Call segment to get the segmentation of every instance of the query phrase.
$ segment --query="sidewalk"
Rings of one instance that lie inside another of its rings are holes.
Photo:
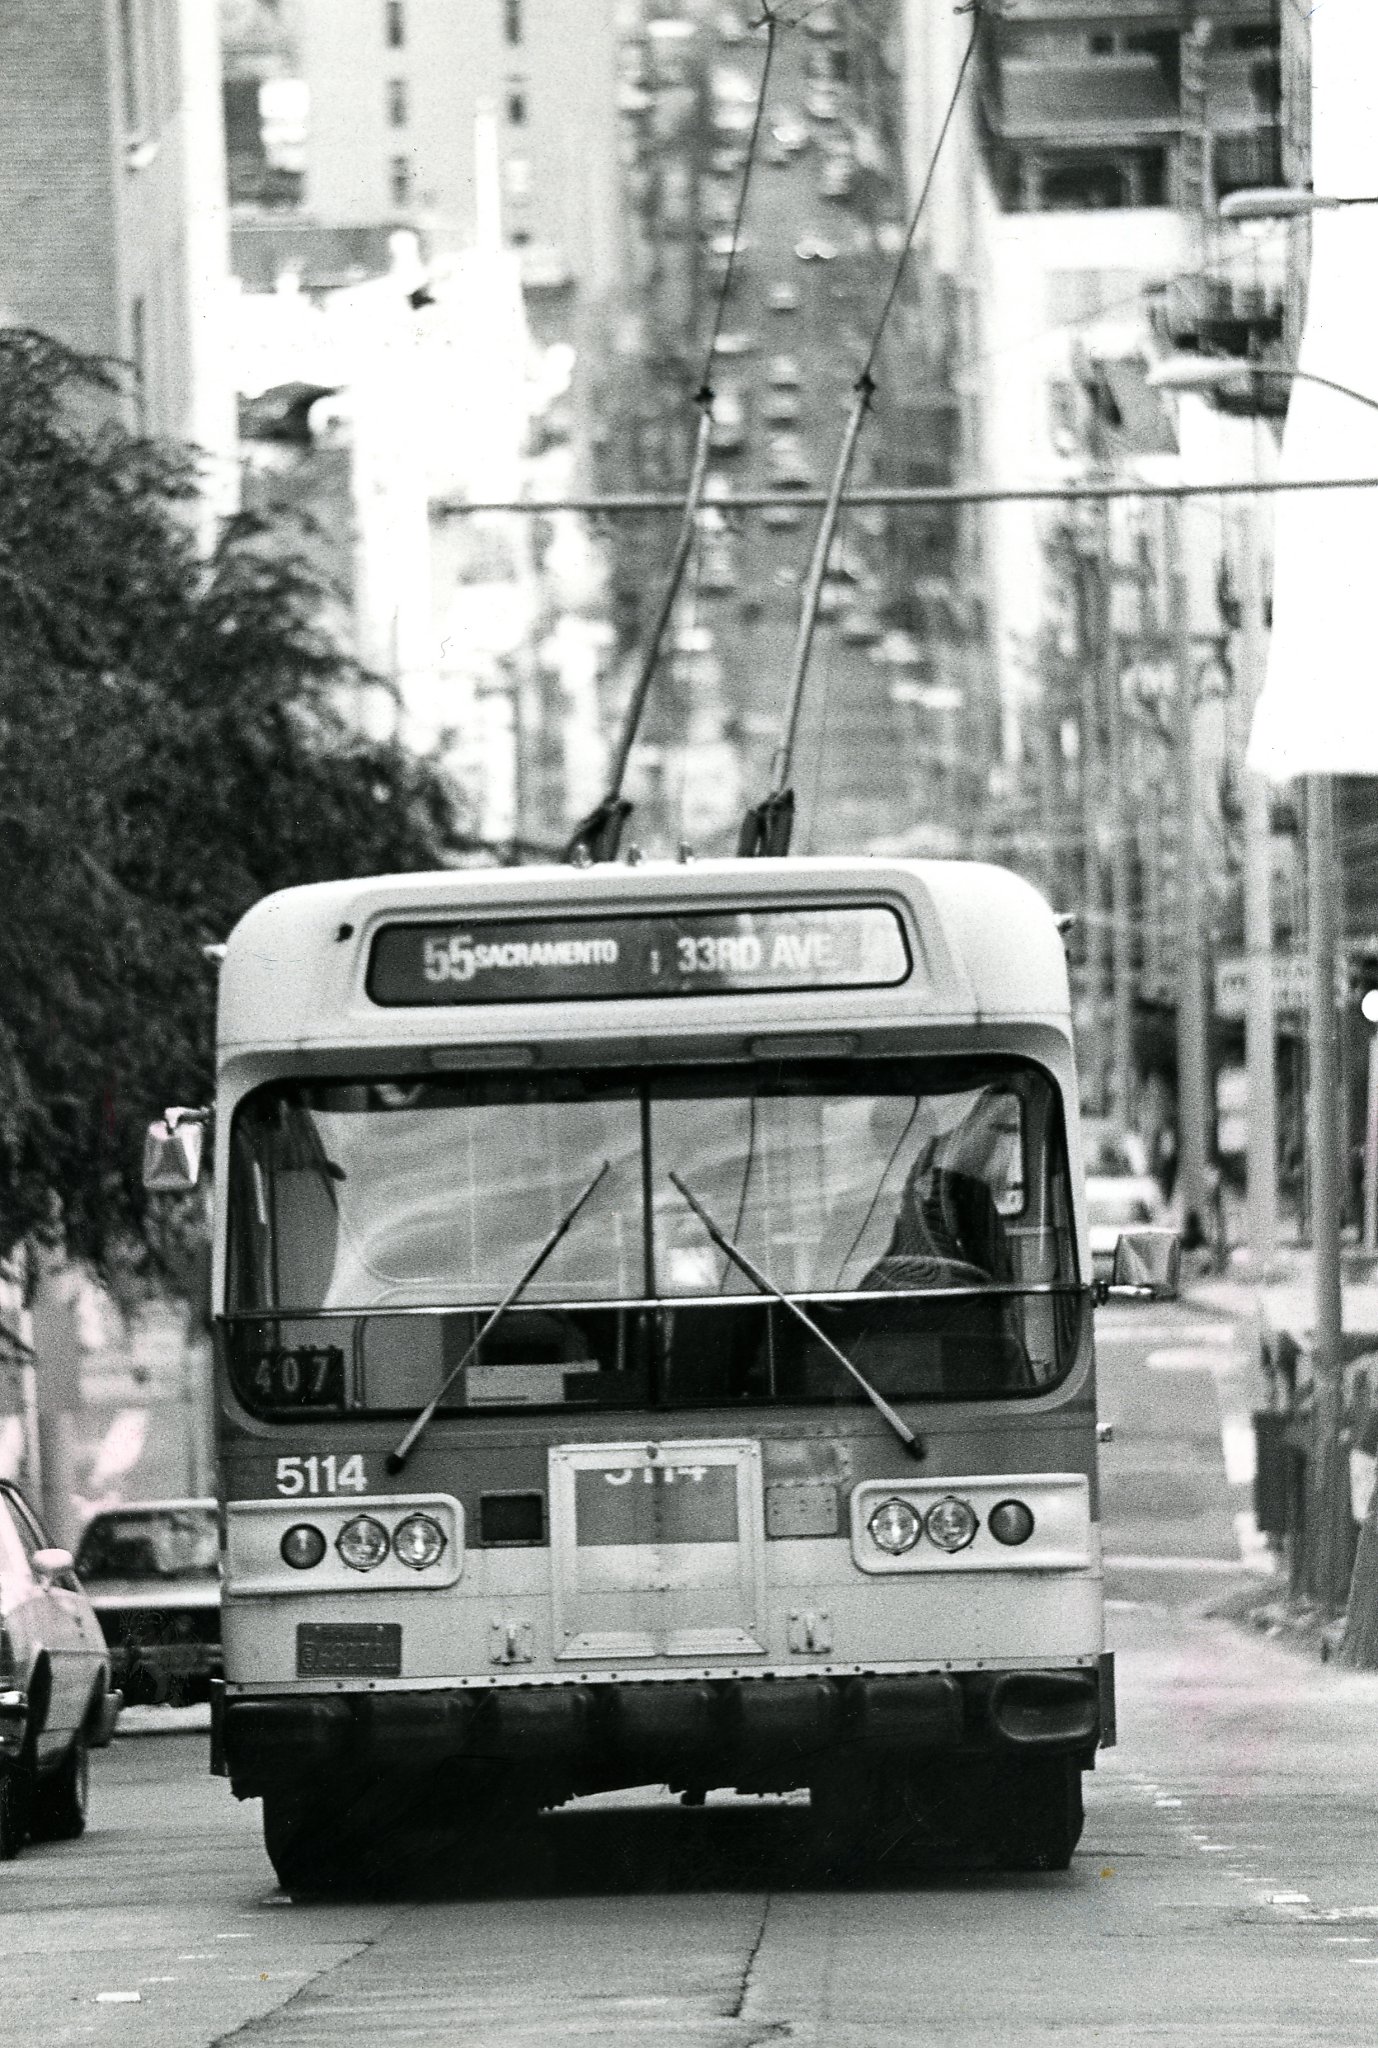
[[[1268,1277],[1262,1279],[1250,1273],[1247,1253],[1233,1252],[1228,1273],[1195,1275],[1184,1282],[1181,1296],[1195,1307],[1239,1319],[1253,1319],[1263,1340],[1285,1331],[1303,1348],[1308,1341],[1313,1323],[1313,1267],[1310,1247],[1286,1246],[1279,1249]],[[1378,1349],[1378,1278],[1373,1261],[1356,1254],[1346,1258],[1343,1280],[1343,1329],[1346,1336],[1372,1336]]]
[[[1210,1607],[1212,1615],[1289,1640],[1293,1646],[1324,1658],[1335,1648],[1342,1624],[1308,1598],[1297,1580],[1297,1559],[1287,1562],[1292,1544],[1299,1540],[1293,1529],[1296,1503],[1284,1510],[1289,1529],[1282,1549],[1259,1532],[1253,1510],[1255,1449],[1253,1410],[1275,1408],[1298,1419],[1293,1427],[1305,1431],[1311,1376],[1309,1348],[1314,1321],[1314,1264],[1310,1247],[1282,1246],[1266,1279],[1251,1275],[1247,1251],[1233,1253],[1228,1273],[1194,1275],[1183,1283],[1182,1298],[1197,1310],[1228,1318],[1252,1338],[1248,1363],[1229,1381],[1217,1379],[1227,1451],[1232,1437],[1237,1449],[1231,1478],[1241,1506],[1236,1518],[1242,1556],[1256,1568],[1275,1573],[1272,1583],[1242,1589]],[[1347,1411],[1355,1388],[1366,1382],[1363,1407],[1369,1407],[1375,1372],[1370,1360],[1378,1353],[1378,1271],[1372,1258],[1346,1250],[1342,1275],[1342,1356]]]

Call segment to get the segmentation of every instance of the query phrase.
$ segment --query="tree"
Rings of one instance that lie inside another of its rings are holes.
[[[437,770],[395,744],[366,739],[343,714],[344,691],[366,679],[319,628],[322,593],[302,564],[252,522],[231,523],[208,560],[199,555],[185,512],[197,486],[190,452],[141,440],[117,422],[111,372],[37,334],[0,330],[0,997],[0,1257],[34,1234],[105,1271],[150,1259],[139,1164],[145,1121],[167,1101],[208,1101],[213,1072],[214,971],[203,955],[256,899],[275,888],[343,875],[437,867],[460,845],[451,789]]]

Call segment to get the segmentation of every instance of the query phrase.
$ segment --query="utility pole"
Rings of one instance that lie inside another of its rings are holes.
[[[1197,775],[1195,677],[1191,644],[1189,587],[1184,567],[1180,506],[1170,500],[1165,508],[1168,605],[1176,680],[1180,921],[1177,1004],[1178,1160],[1183,1217],[1204,1226],[1206,1213],[1207,1059],[1203,916]]]
[[[1108,813],[1112,831],[1110,877],[1112,1020],[1111,1051],[1112,1107],[1121,1127],[1130,1129],[1134,1113],[1133,1008],[1132,848],[1131,801],[1125,769],[1124,728],[1120,647],[1115,628],[1114,559],[1107,520],[1102,572],[1101,694],[1106,716],[1107,748]]]
[[[1255,1274],[1266,1275],[1276,1258],[1277,1227],[1276,1030],[1273,972],[1273,927],[1270,793],[1265,777],[1242,768],[1244,933],[1246,962],[1246,1061],[1248,1090],[1247,1173],[1248,1239]],[[1241,520],[1241,640],[1247,716],[1250,722],[1264,681],[1266,658],[1261,508],[1249,503]]]
[[[1309,1117],[1312,1163],[1313,1320],[1312,1349],[1314,1392],[1312,1455],[1314,1520],[1313,1587],[1316,1598],[1333,1612],[1344,1605],[1348,1568],[1349,1493],[1347,1468],[1340,1441],[1343,1403],[1341,1250],[1340,1245],[1343,1163],[1339,1150],[1340,1127],[1336,997],[1340,883],[1334,840],[1333,779],[1314,773],[1307,778],[1307,849],[1310,1060],[1311,1077]]]
[[[1096,557],[1076,556],[1078,603],[1078,669],[1081,694],[1079,756],[1083,851],[1083,894],[1085,935],[1085,998],[1088,1023],[1086,1052],[1080,1063],[1084,1106],[1091,1115],[1102,1115],[1105,1109],[1105,1066],[1103,1046],[1107,921],[1099,848],[1100,808],[1102,790],[1097,652],[1094,642],[1102,607],[1094,584]]]

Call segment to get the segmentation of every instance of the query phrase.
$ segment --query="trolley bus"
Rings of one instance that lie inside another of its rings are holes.
[[[224,1518],[224,1682],[214,1701],[213,1764],[240,1798],[261,1797],[267,1854],[289,1889],[321,1884],[370,1855],[397,1816],[420,1807],[472,1844],[504,1813],[627,1785],[809,1792],[823,1826],[864,1844],[869,1830],[1013,1868],[1065,1867],[1081,1830],[1081,1775],[1114,1732],[1113,1675],[1102,1638],[1091,1282],[1066,969],[1057,924],[1038,893],[1004,870],[968,863],[835,858],[444,872],[297,887],[257,904],[230,937],[221,969],[215,1151],[218,1434]],[[171,1111],[149,1136],[154,1187],[198,1172],[196,1113]]]

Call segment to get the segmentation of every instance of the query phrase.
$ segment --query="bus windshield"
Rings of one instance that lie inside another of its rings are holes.
[[[575,1224],[445,1397],[455,1408],[676,1405],[718,1401],[862,1398],[840,1367],[718,1250],[669,1178],[673,1171],[776,1286],[804,1302],[887,1396],[1039,1392],[1070,1366],[1068,1304],[1047,1288],[1075,1290],[1077,1274],[1059,1096],[1048,1076],[1028,1062],[928,1059],[270,1083],[237,1110],[231,1144],[229,1305],[235,1382],[249,1404],[266,1409],[349,1406],[400,1412],[423,1404],[603,1162],[609,1168]]]

